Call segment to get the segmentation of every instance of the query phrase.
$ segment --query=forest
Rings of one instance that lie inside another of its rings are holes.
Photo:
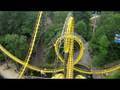
[[[95,11],[71,11],[75,19],[75,33],[76,33],[81,36],[84,42],[84,43],[88,43],[88,51],[90,55],[90,65],[95,68],[98,69],[103,69],[107,68],[120,64],[120,43],[116,43],[115,40],[115,36],[116,34],[120,34],[120,12],[116,11],[97,11],[95,14]],[[11,53],[22,60],[24,60],[27,54],[30,44],[31,39],[37,16],[38,11],[0,11],[0,44],[2,45]],[[30,63],[31,64],[35,66],[45,68],[43,67],[50,68],[56,68],[63,65],[57,60],[57,57],[54,48],[54,43],[57,38],[61,35],[65,20],[67,16],[70,11],[44,11],[41,23],[39,27],[39,32],[37,36]],[[17,71],[19,71],[22,65],[19,64],[13,61],[6,55],[0,51],[0,65],[6,63],[13,63],[17,67]],[[120,71],[118,70],[117,70],[107,75],[103,75],[103,78],[108,79],[113,79],[120,78]],[[96,22],[96,25],[94,31],[93,29],[94,27],[92,23],[91,18],[96,14],[100,16]],[[35,75],[39,76],[41,74],[37,72],[27,69],[26,74],[27,75]],[[75,43],[76,47],[74,48],[77,49],[77,44]],[[61,52],[62,54],[62,50],[61,48]]]

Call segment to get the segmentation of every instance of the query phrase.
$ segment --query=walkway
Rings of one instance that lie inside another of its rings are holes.
[[[7,68],[7,64],[2,64],[4,65],[0,65],[0,74],[3,78],[10,79],[17,79],[18,75],[17,71],[16,73],[15,70],[11,68]]]

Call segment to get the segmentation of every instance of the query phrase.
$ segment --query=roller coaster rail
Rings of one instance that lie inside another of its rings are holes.
[[[72,79],[74,76],[74,72],[72,71],[76,71],[80,73],[89,74],[103,74],[107,73],[120,69],[120,64],[116,65],[106,69],[100,70],[92,70],[90,71],[84,70],[75,66],[79,62],[80,62],[84,54],[84,49],[85,51],[83,40],[80,36],[74,33],[74,17],[72,15],[68,15],[68,17],[66,19],[62,32],[61,36],[58,38],[57,39],[54,44],[56,55],[58,57],[62,64],[66,64],[66,67],[60,67],[55,69],[45,68],[40,68],[29,64],[30,59],[32,54],[35,43],[36,38],[39,28],[41,20],[42,14],[43,12],[41,11],[39,12],[38,13],[38,17],[36,22],[35,29],[34,28],[33,33],[30,45],[27,56],[26,56],[25,60],[22,60],[18,58],[11,53],[7,50],[0,44],[0,51],[7,55],[12,60],[22,65],[22,67],[19,73],[18,79],[19,77],[19,79],[25,77],[24,75],[26,68],[28,68],[35,71],[42,73],[55,73],[64,72],[65,68],[66,68],[67,72],[66,70],[66,75],[65,75],[62,73],[56,75],[51,78],[53,79],[57,78],[61,79],[63,78]],[[76,60],[73,60],[74,53],[73,49],[74,51],[74,41],[76,41],[79,45],[80,46],[78,58],[77,56]],[[62,42],[63,39],[64,47],[64,52],[68,54],[68,60],[65,60],[60,53],[59,47]],[[67,63],[64,62],[67,61]]]

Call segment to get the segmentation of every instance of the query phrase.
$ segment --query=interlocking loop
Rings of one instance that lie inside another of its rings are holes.
[[[83,45],[84,47],[83,43],[80,38],[75,35],[68,35],[66,36],[62,36],[57,39],[55,45],[54,43],[56,55],[58,56],[59,60],[63,63],[65,63],[65,60],[62,56],[59,51],[59,48],[58,48],[61,41],[65,39],[66,38],[75,40],[79,45],[80,47],[79,54],[77,58],[76,59],[75,61],[74,59],[74,65],[78,63],[81,59],[83,55],[84,51],[84,49]]]
[[[65,40],[64,47],[64,52],[68,53],[70,49],[69,45],[71,42],[69,41],[72,41],[72,44],[75,40],[79,45],[80,46],[79,53],[79,54],[77,58],[74,60],[73,65],[73,66],[78,63],[81,59],[83,55],[84,51],[84,45],[80,37],[78,36],[80,35],[74,34],[72,33],[74,32],[73,29],[74,25],[72,19],[73,21],[73,17],[70,17],[69,21],[68,19],[68,26],[71,26],[67,28],[70,30],[65,31],[63,35],[57,39],[54,45],[55,46],[55,50],[56,54],[61,62],[64,64],[65,64],[65,60],[63,56],[60,54],[59,49],[60,49],[59,46],[63,39],[64,42]],[[31,56],[34,44],[34,43],[36,36],[38,29],[39,24],[37,24],[37,28],[35,29],[36,33],[35,35],[33,35],[32,43],[32,47],[29,53],[30,53],[29,55],[29,59],[28,57],[27,62],[22,60],[18,58],[12,54],[7,50],[0,44],[0,51],[1,51],[9,57],[14,61],[24,66],[24,68],[22,72],[21,71],[21,75],[20,77],[22,77],[22,75],[23,75],[26,68],[26,67],[32,70],[44,73],[52,73],[56,72],[57,73],[65,70],[64,69],[63,67],[60,67],[56,69],[52,69],[40,68],[33,66],[29,64],[28,63],[30,59],[30,55]],[[110,68],[102,70],[88,71],[83,70],[75,66],[76,67],[72,67],[72,69],[78,72],[88,74],[103,74],[114,71],[120,69],[120,65],[115,65],[117,66],[114,66]],[[64,74],[59,74],[54,77],[53,78],[57,77],[58,78],[63,78],[65,77]],[[79,75],[80,76],[75,77],[78,78],[86,78],[84,77],[83,77]]]

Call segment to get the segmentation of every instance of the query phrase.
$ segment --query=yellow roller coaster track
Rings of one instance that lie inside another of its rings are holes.
[[[60,61],[64,63],[66,61],[64,59],[59,52],[59,48],[58,47],[61,41],[65,39],[64,38],[74,39],[76,42],[77,40],[77,42],[80,46],[80,48],[79,53],[80,53],[77,58],[78,59],[74,60],[73,64],[74,62],[74,65],[78,63],[81,59],[83,55],[84,51],[83,43],[82,42],[80,38],[79,40],[79,37],[75,35],[68,35],[66,36],[64,35],[62,36],[57,39],[55,45],[54,43],[55,49],[56,55],[57,55]]]
[[[73,41],[74,42],[73,38],[65,38],[64,43],[64,47],[65,51],[64,49],[65,53],[69,53],[69,55],[67,65],[67,69],[66,78],[73,78],[73,43],[74,45]],[[72,17],[70,17],[68,23],[68,27],[66,31],[65,36],[70,35],[68,34],[72,35],[74,32],[74,18]]]
[[[27,68],[28,68],[35,71],[47,73],[59,72],[65,70],[63,68],[53,69],[39,68],[35,66],[33,66],[29,64],[28,63]],[[0,46],[0,50],[10,58],[14,61],[24,66],[26,62],[22,60],[19,59],[12,54],[8,51],[1,45]]]
[[[74,67],[74,70],[81,73],[88,74],[103,74],[112,72],[116,70],[119,70],[120,68],[120,64],[118,65],[112,66],[111,68],[100,70],[96,70],[86,71],[76,67]]]
[[[52,79],[64,79],[64,74],[60,74],[62,73],[58,74],[57,74],[52,77]]]
[[[43,12],[42,11],[38,13],[38,17],[35,28],[33,34],[30,45],[30,47],[28,52],[28,56],[27,54],[25,61],[26,59],[26,63],[25,64],[22,68],[20,72],[20,74],[18,78],[22,78],[22,77],[24,74],[26,68],[30,60],[30,58],[32,54],[35,42],[38,31],[39,28],[42,15]]]
[[[79,36],[79,35],[74,34],[74,18],[70,16],[69,19],[67,16],[68,20],[65,24],[67,25],[67,27],[64,31],[64,32],[56,41],[54,45],[55,46],[55,50],[56,54],[61,62],[64,64],[65,64],[65,60],[59,52],[59,46],[62,40],[64,40],[64,52],[69,53],[69,55],[67,65],[67,73],[66,77],[69,78],[73,78],[73,70],[74,70],[81,73],[88,74],[103,74],[107,73],[120,69],[120,65],[117,65],[107,69],[99,70],[93,70],[89,71],[83,70],[75,66],[74,68],[75,63],[76,64],[80,61],[83,55],[84,51],[84,45],[80,37]],[[38,17],[35,28],[33,32],[33,34],[30,45],[28,53],[25,60],[22,60],[18,58],[12,54],[7,50],[0,44],[0,51],[1,51],[14,61],[22,65],[23,66],[20,72],[19,78],[23,78],[22,77],[24,74],[26,68],[28,68],[35,71],[46,73],[62,72],[64,71],[64,67],[60,67],[56,69],[38,68],[40,67],[33,66],[29,64],[30,58],[31,57],[35,42],[39,27],[43,11],[39,12]],[[80,48],[78,57],[73,62],[73,50],[74,40],[79,44]],[[60,78],[62,78],[65,76],[62,74],[60,74],[54,77]]]
[[[74,70],[81,73],[90,74],[103,74],[107,73],[120,69],[120,64],[118,65],[117,65],[107,69],[94,71],[86,71],[76,67],[74,67]],[[55,73],[63,71],[65,69],[63,67],[56,69],[52,69],[40,68],[33,66],[29,64],[28,63],[27,67],[32,70],[40,72],[43,71],[45,73],[50,73],[57,72]],[[25,62],[19,59],[13,55],[8,51],[1,45],[0,46],[0,50],[10,58],[14,61],[22,65],[25,65]]]

